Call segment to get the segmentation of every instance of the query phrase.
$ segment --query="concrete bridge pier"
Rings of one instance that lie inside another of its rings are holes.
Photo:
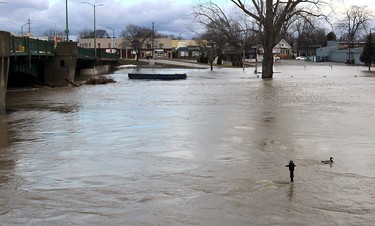
[[[4,114],[6,109],[5,106],[5,101],[7,88],[8,74],[9,73],[10,57],[11,52],[10,50],[11,36],[9,32],[1,31],[0,32],[0,114]]]
[[[59,42],[56,47],[55,56],[52,60],[46,62],[44,67],[45,71],[44,79],[47,84],[55,86],[68,86],[66,85],[72,86],[63,79],[67,79],[72,82],[74,82],[77,63],[78,49],[76,42]]]

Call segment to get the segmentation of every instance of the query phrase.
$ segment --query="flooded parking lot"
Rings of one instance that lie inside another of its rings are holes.
[[[253,73],[253,68],[204,70],[196,69],[141,69],[145,72],[187,73],[187,80],[162,81],[129,80],[127,74],[134,69],[119,70],[110,76],[118,82],[100,86],[84,86],[76,88],[30,89],[10,90],[7,94],[7,114],[0,117],[0,223],[6,225],[370,225],[375,221],[375,185],[374,181],[375,161],[375,77],[363,67],[282,61],[276,63],[274,80],[262,80]],[[295,182],[290,184],[288,169],[284,166],[292,159],[296,165]],[[336,162],[332,165],[320,163],[332,156]]]

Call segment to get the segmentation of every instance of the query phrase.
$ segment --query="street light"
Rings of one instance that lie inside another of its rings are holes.
[[[69,35],[68,20],[68,0],[66,0],[66,27],[65,31],[66,35],[66,40],[68,43],[69,39]]]
[[[114,29],[110,27],[106,26],[108,27],[105,27],[111,30],[112,30],[112,48],[116,48],[114,46]]]
[[[95,4],[94,2],[94,4],[87,2],[82,2],[83,4],[87,4],[93,7],[94,11],[94,45],[95,59],[97,54],[96,51],[96,7],[99,6],[103,6],[103,4]]]
[[[24,35],[23,28],[24,26],[28,25],[28,30],[29,36],[31,34],[30,27],[30,23],[31,25],[30,19],[27,20],[29,21],[25,24],[21,26],[21,35],[23,36]]]

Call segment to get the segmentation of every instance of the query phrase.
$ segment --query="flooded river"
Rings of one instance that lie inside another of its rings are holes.
[[[264,80],[257,78],[252,69],[217,69],[213,71],[194,69],[166,69],[169,73],[186,72],[189,79],[177,81],[145,81],[129,80],[127,75],[132,69],[118,71],[111,75],[117,83],[93,86],[87,85],[77,88],[13,89],[7,93],[7,114],[0,117],[0,225],[373,225],[375,217],[375,76],[361,72],[367,68],[333,65],[290,65],[284,62],[276,65],[274,79]],[[289,171],[285,165],[292,159],[296,165],[294,183],[289,183]],[[332,165],[320,163],[332,156],[336,162]],[[158,68],[154,73],[166,71]],[[141,69],[149,72],[153,69]]]

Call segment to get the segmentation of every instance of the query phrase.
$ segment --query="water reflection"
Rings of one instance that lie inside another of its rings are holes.
[[[293,199],[294,193],[294,183],[290,183],[288,196],[289,196],[290,199]]]
[[[0,188],[3,189],[13,189],[15,183],[11,183],[11,180],[15,182],[14,173],[15,168],[18,160],[14,151],[9,148],[11,143],[9,136],[9,131],[7,123],[7,115],[0,115]],[[7,204],[11,202],[13,192],[6,193],[2,193],[0,189],[0,214],[0,215],[9,212],[3,208],[7,208]]]
[[[0,115],[0,150],[2,150],[2,148],[7,147],[9,144],[9,140],[8,129],[7,124],[5,120],[6,115]]]

